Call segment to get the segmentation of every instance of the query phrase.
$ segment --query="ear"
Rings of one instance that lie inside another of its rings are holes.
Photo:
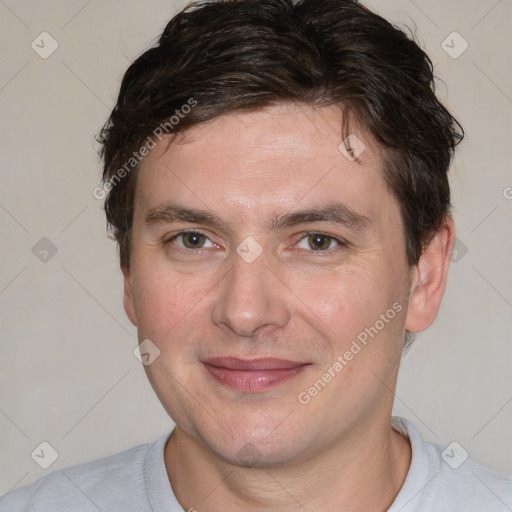
[[[445,289],[448,270],[451,259],[455,235],[454,225],[450,216],[446,216],[442,227],[423,252],[418,263],[413,269],[411,275],[411,290],[405,328],[412,332],[420,332],[428,328],[436,318]]]
[[[137,326],[137,320],[135,312],[134,302],[133,297],[133,285],[131,271],[128,267],[121,267],[123,273],[124,279],[124,288],[123,303],[124,309],[129,319],[133,325]]]

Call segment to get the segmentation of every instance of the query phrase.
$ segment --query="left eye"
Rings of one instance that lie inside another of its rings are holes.
[[[331,236],[320,233],[310,233],[303,237],[297,245],[298,248],[317,251],[325,251],[341,244],[338,240]]]
[[[214,244],[204,235],[200,233],[196,232],[184,232],[176,235],[168,241],[173,242],[180,247],[186,249],[199,249],[211,247],[214,247]]]

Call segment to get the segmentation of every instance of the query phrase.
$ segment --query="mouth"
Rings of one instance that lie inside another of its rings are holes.
[[[306,369],[310,364],[306,363],[274,358],[265,358],[248,360],[231,357],[220,357],[216,358],[212,358],[202,362],[205,368],[216,381],[222,384],[238,391],[251,392],[258,392],[267,390],[293,378]]]

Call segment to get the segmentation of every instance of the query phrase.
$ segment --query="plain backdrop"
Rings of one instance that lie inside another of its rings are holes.
[[[95,138],[114,105],[123,73],[131,61],[150,46],[184,2],[163,0],[0,0],[0,64],[1,158],[0,217],[1,243],[0,288],[0,494],[31,482],[50,471],[121,451],[137,444],[152,441],[171,429],[172,423],[155,396],[133,351],[137,343],[136,332],[122,310],[122,281],[115,244],[106,237],[102,205],[91,193],[99,183],[100,169]],[[512,340],[512,199],[511,147],[512,77],[509,52],[512,45],[512,3],[508,0],[375,0],[363,2],[399,25],[417,26],[417,38],[435,63],[438,94],[466,129],[466,138],[450,171],[458,242],[445,297],[436,324],[418,338],[402,362],[394,412],[414,422],[426,440],[446,446],[456,440],[474,459],[512,474]],[[59,456],[47,470],[38,466],[31,455],[44,441],[50,444]]]

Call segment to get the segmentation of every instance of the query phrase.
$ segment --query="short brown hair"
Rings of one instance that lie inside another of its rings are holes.
[[[103,182],[109,186],[105,206],[109,228],[119,245],[121,266],[130,267],[131,233],[138,164],[130,171],[125,165],[162,123],[167,121],[194,98],[195,106],[172,127],[175,133],[230,112],[260,109],[281,102],[294,102],[317,106],[340,105],[344,110],[344,126],[351,119],[369,134],[386,155],[384,166],[385,180],[401,207],[408,265],[415,266],[425,247],[441,226],[450,209],[450,192],[447,173],[455,147],[463,138],[463,128],[436,98],[432,62],[414,40],[384,19],[353,0],[229,0],[195,2],[187,7],[169,22],[156,45],[145,52],[129,67],[123,79],[117,103],[98,138],[104,163]]]

